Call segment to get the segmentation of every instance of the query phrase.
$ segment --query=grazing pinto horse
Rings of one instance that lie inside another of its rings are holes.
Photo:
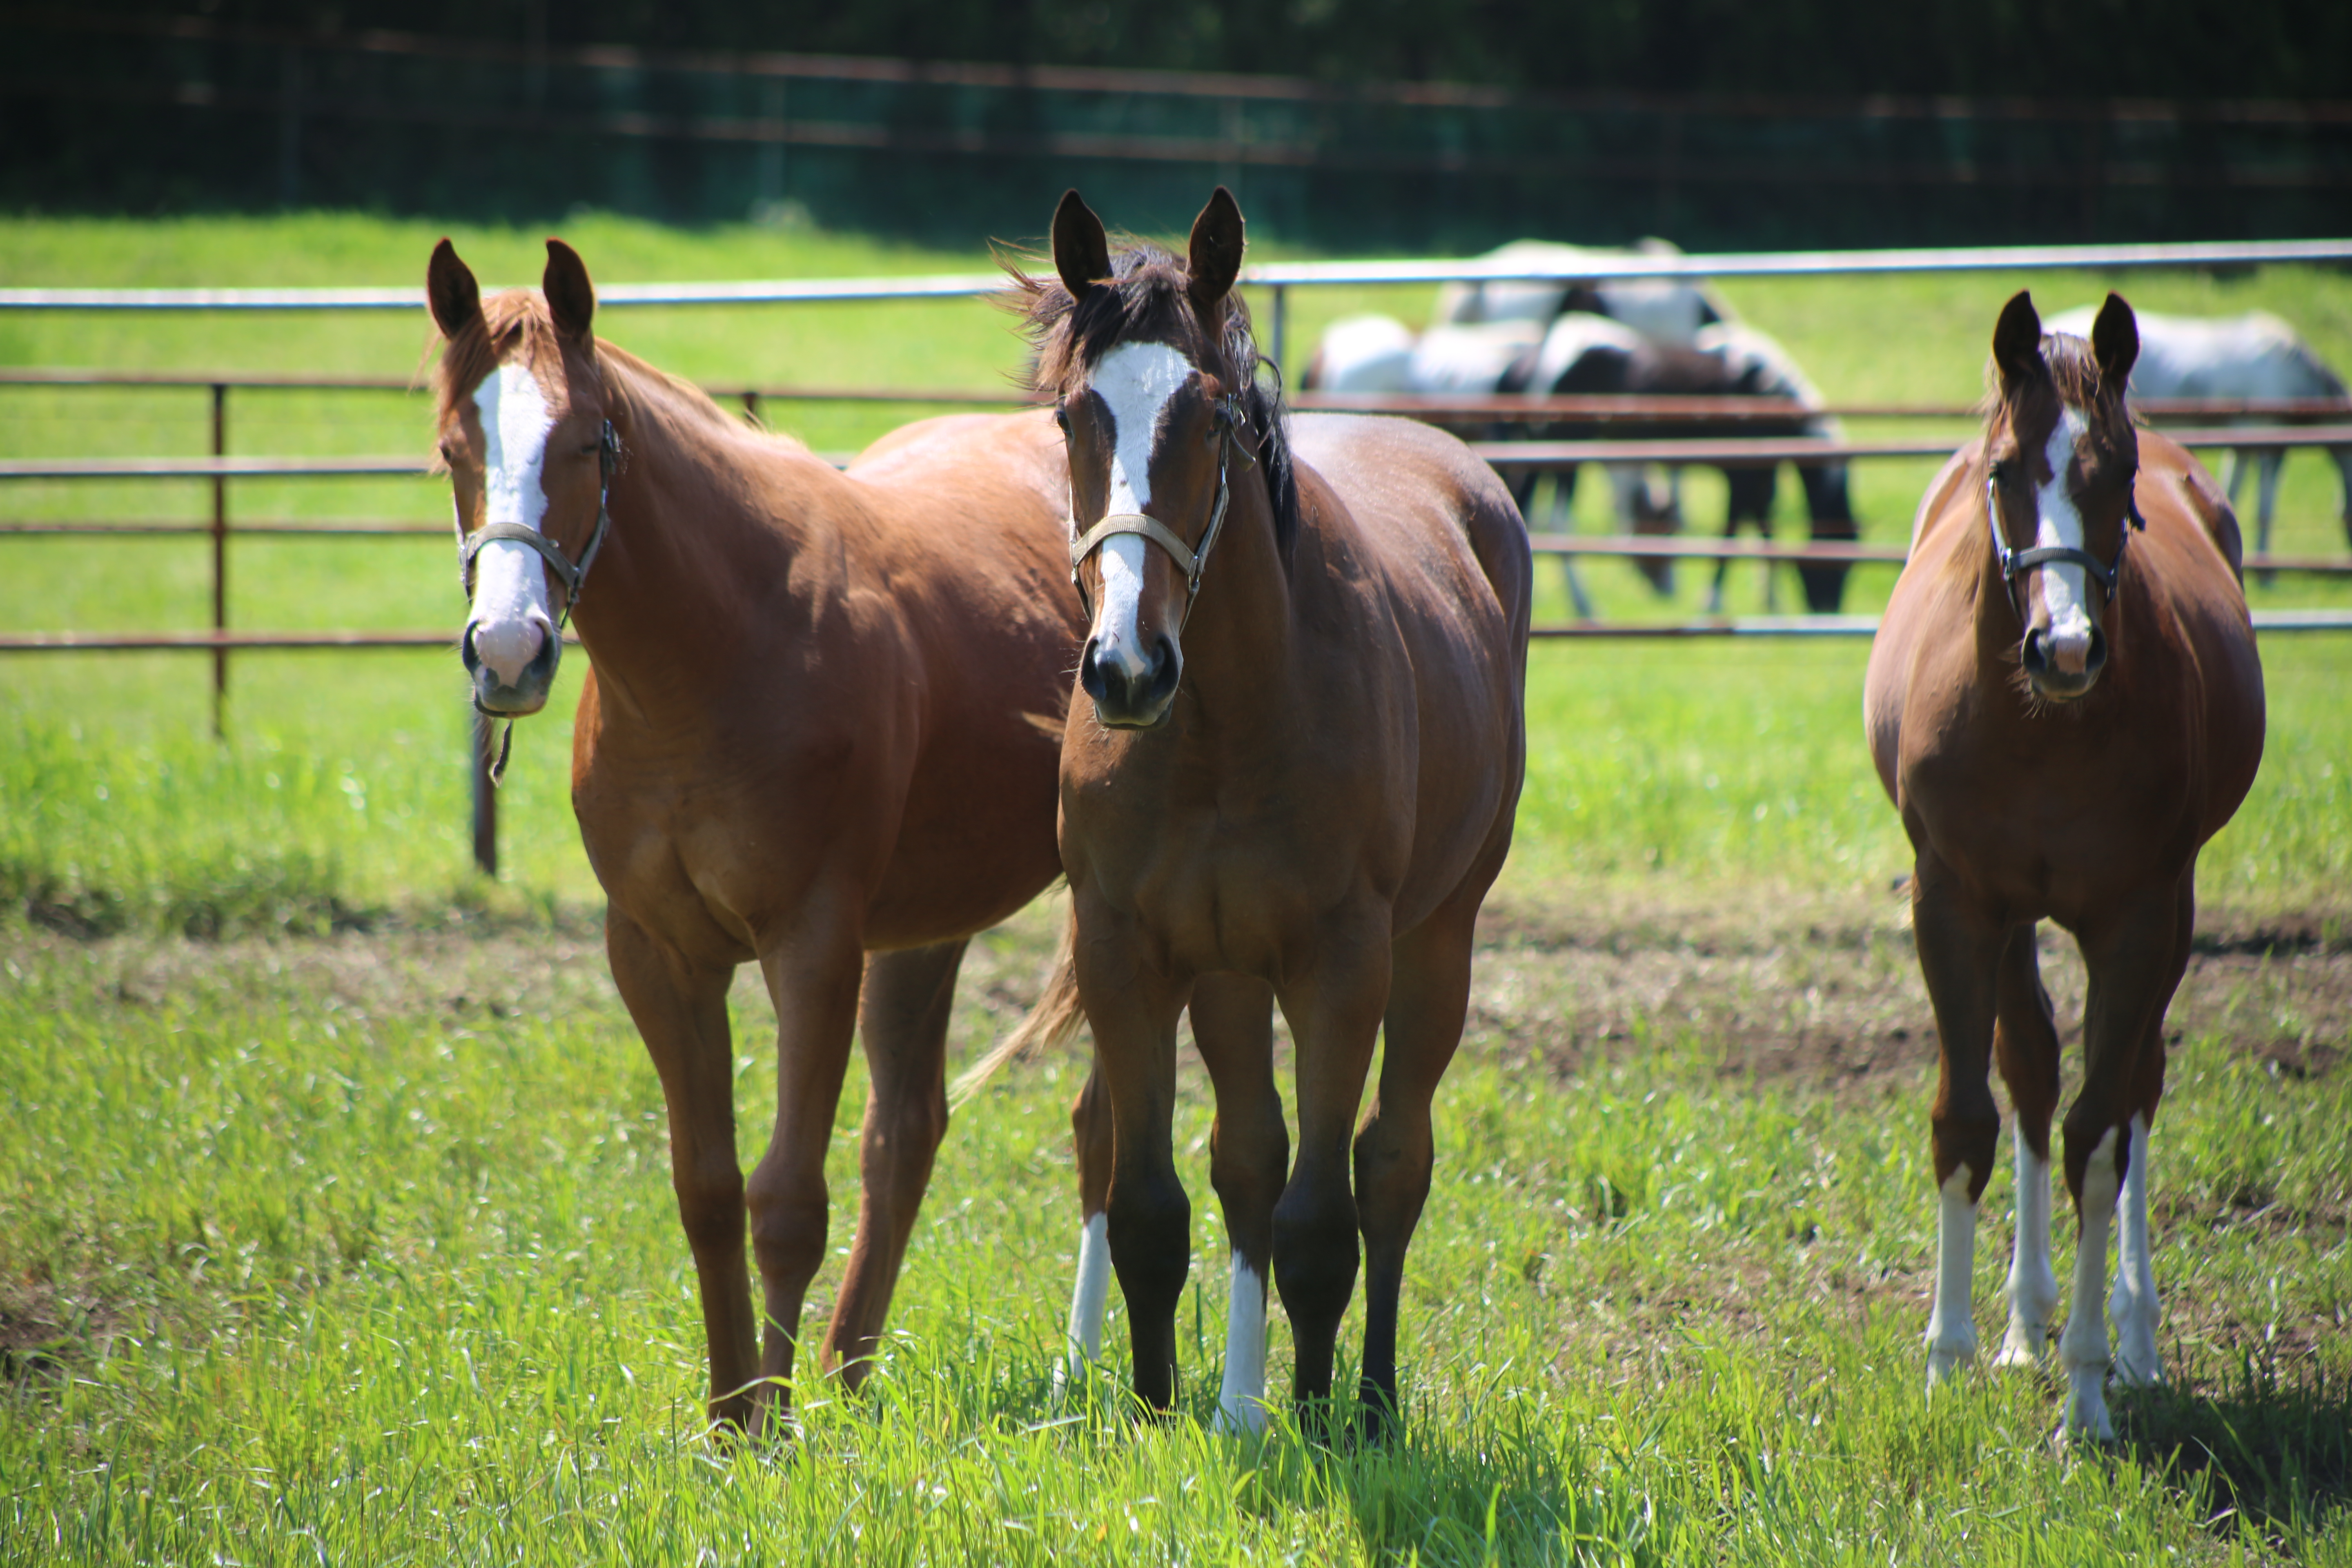
[[[2267,312],[2252,311],[2238,317],[2210,318],[2139,315],[2141,353],[2132,373],[2131,394],[2142,399],[2287,400],[2342,399],[2347,395],[2345,382],[2283,320]],[[2280,448],[2239,448],[2234,452],[2226,491],[2235,508],[2249,473],[2256,474],[2256,552],[2266,555],[2270,550],[2277,489],[2285,452]],[[2352,539],[2352,446],[2327,448],[2343,481],[2342,512],[2348,539]],[[2051,318],[2048,330],[2079,334],[2087,330],[2093,311],[2085,306]]]
[[[1975,1354],[1969,1290],[1976,1206],[1991,1170],[2000,1120],[1987,1084],[1988,1053],[1998,1062],[2018,1115],[2014,1152],[2018,1215],[2003,1365],[2036,1363],[2058,1295],[2050,1260],[2049,1129],[2058,1095],[2058,1039],[2037,963],[2036,921],[2049,917],[2076,935],[2088,973],[2083,1086],[2064,1118],[2064,1176],[2079,1217],[2073,1298],[2058,1353],[2069,1384],[2063,1430],[2104,1441],[2114,1434],[2103,1393],[2111,1354],[2100,1295],[2119,1192],[2123,1237],[2110,1310],[2118,1334],[2113,1369],[2128,1384],[2161,1377],[2147,1203],[2150,1134],[2164,1080],[2163,1016],[2189,956],[2197,851],[2231,817],[2254,779],[2263,741],[2263,683],[2241,584],[2237,522],[2210,479],[2180,447],[2132,426],[2124,392],[2138,343],[2131,309],[2111,293],[2089,340],[2044,335],[2026,293],[2003,310],[1992,342],[2000,391],[1981,438],[1958,453],[1930,487],[1867,668],[1864,712],[1874,763],[1916,853],[1913,891],[1916,942],[1938,1026],[1941,1074],[1930,1121],[1941,1251],[1927,1339],[1930,1384]]]
[[[1176,1394],[1175,1310],[1187,1271],[1190,1209],[1170,1153],[1178,1015],[1186,1006],[1217,1093],[1213,1173],[1235,1251],[1223,1426],[1261,1426],[1268,1262],[1295,1331],[1297,1400],[1329,1399],[1339,1323],[1356,1282],[1360,1224],[1369,1268],[1361,1420],[1375,1436],[1397,1412],[1395,1340],[1404,1258],[1431,1181],[1430,1100],[1464,1027],[1476,910],[1507,855],[1522,774],[1530,559],[1524,524],[1499,481],[1454,438],[1412,421],[1329,416],[1289,421],[1260,368],[1244,307],[1232,292],[1245,243],[1240,209],[1221,186],[1195,221],[1186,260],[1142,245],[1111,255],[1103,225],[1073,191],[1055,215],[1055,281],[1015,276],[1037,349],[1035,384],[1058,399],[1076,534],[1067,555],[1092,616],[1063,745],[1061,845],[1072,892],[1073,947],[1039,1013],[1090,1021],[1111,1136],[1102,1138],[1091,1086],[1076,1117],[1089,1237],[1103,1233],[1129,1307],[1136,1393],[1163,1409]],[[1286,1134],[1271,1062],[1270,1005],[1278,998],[1295,1036],[1299,1153],[1286,1184]],[[1386,1027],[1377,1098],[1355,1130],[1375,1042]],[[1082,1342],[1101,1295],[1083,1274],[1074,1321]]]
[[[1045,413],[928,420],[885,437],[842,474],[794,441],[749,429],[693,389],[591,335],[593,292],[578,256],[551,239],[542,295],[516,290],[485,300],[446,239],[427,273],[431,313],[448,340],[438,382],[440,449],[451,472],[472,604],[462,643],[478,707],[494,717],[529,714],[544,704],[571,611],[592,663],[574,730],[572,798],[590,861],[608,895],[607,943],[614,977],[657,1068],[667,1105],[673,1178],[700,1287],[715,1419],[754,1429],[787,1398],[804,1293],[825,1255],[827,1195],[822,1166],[855,1031],[869,1060],[859,1224],[824,1350],[854,1385],[873,1352],[947,1116],[942,1068],[953,982],[968,936],[1017,910],[1060,870],[1053,833],[1056,749],[1035,716],[1058,713],[1082,626],[1064,579],[1063,457]],[[776,1117],[748,1190],[736,1154],[728,989],[741,963],[758,962],[778,1016]],[[754,1307],[745,1258],[746,1200],[763,1300]]]

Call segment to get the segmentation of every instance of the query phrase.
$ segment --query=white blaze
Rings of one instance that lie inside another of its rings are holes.
[[[1231,1435],[1262,1433],[1265,1425],[1266,1291],[1265,1280],[1251,1268],[1238,1248],[1232,1255],[1228,1331],[1223,1383],[1213,1430]]]
[[[2117,1342],[2115,1359],[2117,1377],[2127,1384],[2144,1385],[2162,1381],[2162,1368],[2157,1336],[2159,1315],[2150,1248],[2147,1204],[2149,1131],[2144,1118],[2136,1112],[2129,1124],[2130,1144],[2121,1201],[2121,1235],[2116,1273],[2108,1307]]]
[[[2064,405],[2044,449],[2052,478],[2037,489],[2036,546],[2084,549],[2084,527],[2066,483],[2067,464],[2087,426],[2081,411]],[[2053,663],[2062,669],[2079,674],[2086,662],[2092,629],[2088,608],[2088,574],[2079,563],[2057,563],[2041,567],[2044,603],[2050,616],[2050,642]]]
[[[542,481],[547,440],[554,421],[539,383],[526,366],[506,363],[483,383],[475,395],[485,438],[485,522],[511,522],[541,531],[548,503]],[[522,543],[499,539],[487,543],[477,555],[471,621],[476,652],[503,684],[513,686],[552,633],[542,557]]]
[[[1978,1346],[1971,1300],[1974,1232],[1978,1207],[1969,1195],[1973,1173],[1965,1162],[1957,1166],[1939,1189],[1938,1262],[1927,1342],[1928,1352],[1928,1382],[1931,1387],[1976,1356]]]
[[[2015,1242],[2008,1286],[2010,1322],[1997,1365],[2029,1366],[2037,1364],[2045,1346],[2049,1321],[2058,1300],[2051,1253],[2052,1193],[2049,1161],[2034,1153],[2021,1132],[2014,1138]]]
[[[1168,405],[1195,369],[1178,350],[1161,343],[1129,342],[1116,347],[1095,366],[1088,385],[1109,410],[1113,439],[1106,515],[1142,514],[1150,500],[1150,468]],[[1138,626],[1145,553],[1152,546],[1139,535],[1115,535],[1100,550],[1103,593],[1094,628],[1098,659],[1118,661],[1129,679],[1139,679],[1150,667]]]
[[[2078,1208],[2080,1226],[2069,1314],[2059,1341],[2059,1361],[2070,1383],[2063,1421],[2066,1434],[2112,1442],[2115,1434],[2103,1393],[2111,1358],[2100,1289],[2105,1282],[2107,1246],[2119,1185],[2115,1168],[2116,1130],[2110,1126],[2091,1154],[2084,1175]]]

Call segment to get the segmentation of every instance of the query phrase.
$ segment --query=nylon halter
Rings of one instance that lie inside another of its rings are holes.
[[[611,421],[603,422],[599,441],[599,501],[595,525],[577,563],[572,562],[553,541],[533,527],[515,522],[492,522],[468,535],[459,519],[458,546],[461,589],[469,605],[474,593],[477,556],[488,542],[503,541],[522,544],[540,554],[562,585],[563,598],[553,631],[559,660],[562,637],[610,527],[608,502],[610,482],[621,466],[623,447]],[[513,720],[506,721],[496,760],[489,765],[488,775],[493,787],[500,784],[509,753]]]
[[[2064,563],[2081,565],[2096,580],[2110,601],[2133,532],[2146,529],[2145,521],[2137,505],[2136,489],[2127,498],[2126,526],[2122,529],[2113,561],[2103,562],[2085,550],[2065,545],[2035,546],[2021,551],[2011,548],[2001,530],[1997,479],[1988,465],[1985,486],[1986,512],[1996,564],[2021,624],[2026,618],[2025,605],[2017,597],[2015,581],[2028,572],[2053,564]]]
[[[1187,604],[1178,629],[1180,637],[1197,597],[1205,563],[1219,537],[1230,501],[1228,462],[1237,452],[1244,467],[1255,466],[1255,457],[1240,445],[1238,432],[1249,425],[1238,395],[1228,394],[1218,401],[1213,439],[1220,443],[1217,492],[1207,527],[1198,547],[1192,546],[1160,521],[1141,513],[1108,514],[1079,534],[1074,514],[1067,521],[1074,537],[1070,548],[1071,580],[1090,622],[1095,611],[1081,578],[1082,563],[1111,538],[1124,534],[1139,536],[1160,547],[1186,576]]]

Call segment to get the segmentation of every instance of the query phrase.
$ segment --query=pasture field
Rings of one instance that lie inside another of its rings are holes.
[[[2116,1452],[2053,1457],[2054,1384],[1982,1373],[1926,1402],[1920,1387],[1934,1228],[1925,1127],[1934,1037],[1895,885],[1909,858],[1862,750],[1859,643],[1539,646],[1530,664],[1530,771],[1513,859],[1489,911],[1468,1038],[1438,1102],[1439,1171],[1405,1289],[1406,1441],[1381,1453],[1322,1449],[1283,1423],[1261,1443],[1211,1439],[1226,1255],[1207,1173],[1208,1101],[1188,1055],[1177,1142],[1195,1207],[1192,1322],[1179,1420],[1139,1426],[1123,1407],[1124,1326],[1098,1383],[1066,1406],[1049,1394],[1076,1228],[1066,1110],[1081,1063],[1018,1064],[956,1118],[909,1255],[883,1372],[857,1401],[814,1382],[798,1444],[738,1455],[699,1436],[700,1325],[668,1184],[659,1089],[606,975],[565,773],[578,652],[548,713],[516,728],[496,883],[466,870],[463,682],[448,652],[238,656],[226,743],[208,734],[206,661],[178,655],[0,659],[0,1563],[1241,1561],[1737,1563],[2352,1561],[2352,636],[2269,638],[2270,742],[2254,795],[2202,860],[2203,936],[2182,994],[2153,1185],[2170,1387],[2120,1396]],[[607,337],[701,379],[971,388],[1018,372],[1006,319],[971,303],[795,310],[607,312]],[[320,215],[283,220],[0,221],[0,277],[13,283],[393,283],[418,278],[437,226]],[[2009,276],[1739,284],[1726,290],[1838,400],[1969,400]],[[423,317],[0,317],[0,363],[406,375],[427,347]],[[231,549],[232,625],[448,629],[461,616],[445,540],[245,541]],[[0,539],[0,628],[164,628],[205,624],[204,542]],[[563,228],[604,280],[972,269],[985,262],[822,235],[668,231],[591,215]],[[0,456],[204,451],[201,394],[2,389]],[[233,452],[424,452],[425,404],[414,395],[236,395]],[[2242,280],[2130,276],[2122,286],[2149,309],[2275,309],[2352,366],[2352,277],[2273,268]],[[955,1016],[958,1057],[979,1051],[1035,994],[1057,912],[1048,900],[974,943]],[[236,516],[446,519],[439,483],[237,484]],[[6,518],[204,515],[194,485],[0,488]],[[772,1094],[772,1014],[748,979],[736,991],[740,1143],[756,1153]],[[2287,463],[2280,550],[2341,553],[2334,471],[2305,453]],[[1856,468],[1865,539],[1899,543],[1932,462]],[[849,450],[922,407],[768,409],[820,450]],[[1585,566],[1604,615],[1684,618],[1703,593],[1690,569],[1664,605],[1613,562]],[[1345,310],[1426,310],[1427,289],[1294,294],[1293,356]],[[1997,1331],[2011,1199],[2004,1160],[1976,1260],[1979,1330]],[[536,279],[538,233],[460,231],[486,280]],[[2256,605],[2347,605],[2352,589],[2290,579],[2252,590]],[[834,1148],[835,1245],[845,1252],[856,1177],[845,1136]],[[2071,942],[2049,941],[2062,1026],[2083,999]],[[2046,310],[2096,297],[2101,279],[2030,279]],[[1893,573],[1864,571],[1848,607],[1875,611]],[[1544,568],[1542,616],[1566,614],[1557,567]],[[1719,491],[1693,476],[1691,514],[1719,515]],[[1288,1334],[1276,1312],[1271,1383],[1286,1385]],[[1591,485],[1577,525],[1604,527]]]

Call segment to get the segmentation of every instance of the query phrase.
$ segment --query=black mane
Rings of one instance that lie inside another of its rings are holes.
[[[1237,395],[1257,448],[1272,510],[1276,547],[1287,563],[1298,529],[1298,499],[1279,367],[1260,358],[1246,304],[1232,290],[1204,312],[1192,302],[1184,262],[1157,246],[1137,241],[1113,255],[1111,280],[1093,288],[1076,302],[1046,264],[1033,275],[1014,258],[1004,264],[1012,281],[1007,305],[1021,315],[1033,350],[1026,381],[1031,392],[1063,397],[1104,354],[1122,342],[1169,342]]]

